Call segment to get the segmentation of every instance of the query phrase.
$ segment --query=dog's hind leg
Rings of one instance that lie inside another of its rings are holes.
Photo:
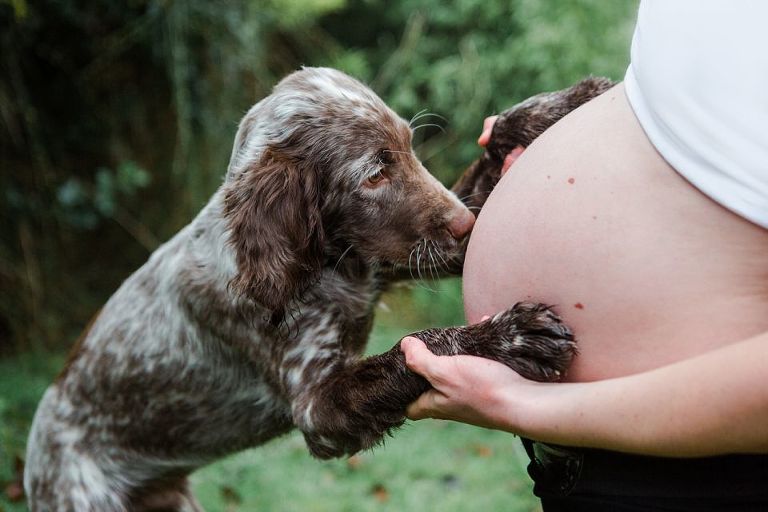
[[[74,446],[66,446],[54,445],[55,449],[46,454],[46,465],[38,465],[25,476],[25,487],[28,494],[28,501],[31,512],[68,512],[72,511],[95,512],[128,512],[132,510],[120,484],[111,480],[93,459]]]

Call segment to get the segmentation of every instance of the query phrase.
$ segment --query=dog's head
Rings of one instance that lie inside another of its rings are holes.
[[[365,85],[338,71],[322,68],[305,68],[286,77],[276,86],[272,94],[254,106],[240,123],[225,184],[225,208],[238,268],[233,287],[271,309],[279,309],[302,291],[328,261],[348,251],[369,265],[383,267],[416,265],[415,258],[429,260],[427,264],[440,265],[459,252],[460,242],[471,230],[475,218],[463,204],[427,172],[411,148],[412,129]]]

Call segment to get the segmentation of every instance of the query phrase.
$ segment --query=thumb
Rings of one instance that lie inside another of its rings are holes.
[[[519,157],[523,153],[524,149],[523,147],[518,145],[509,153],[505,157],[501,171],[502,176],[507,172],[512,165]]]
[[[432,353],[420,339],[410,336],[403,339],[400,345],[401,349],[405,355],[406,364],[408,368],[421,375],[432,383],[439,372],[439,366],[440,358]]]
[[[429,418],[433,418],[442,419],[438,402],[441,395],[435,390],[431,389],[424,393],[415,401],[410,404],[409,405],[406,410],[406,416],[412,420],[419,420]]]
[[[498,116],[490,116],[485,119],[483,125],[483,130],[477,142],[480,146],[484,147],[488,144],[490,140],[493,127]]]

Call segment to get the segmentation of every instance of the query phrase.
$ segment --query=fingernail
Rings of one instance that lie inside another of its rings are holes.
[[[489,143],[494,124],[498,116],[490,116],[484,119],[483,128],[480,136],[477,141],[480,146],[485,147]]]

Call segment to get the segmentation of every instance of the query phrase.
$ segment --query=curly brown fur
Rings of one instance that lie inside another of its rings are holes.
[[[360,357],[372,324],[374,306],[388,281],[383,274],[393,268],[426,270],[459,256],[474,219],[466,207],[425,169],[411,148],[412,129],[363,84],[333,69],[306,68],[281,80],[271,95],[254,105],[240,123],[225,181],[197,217],[149,258],[148,262],[127,279],[101,310],[38,407],[28,444],[25,484],[32,511],[198,510],[185,478],[197,468],[233,452],[261,444],[297,426],[309,437],[323,426],[323,410],[312,406],[321,389]]]
[[[320,458],[334,457],[343,453],[352,454],[359,450],[379,443],[383,437],[404,422],[406,406],[431,387],[425,379],[407,368],[399,343],[386,353],[371,357],[349,366],[329,380],[316,396],[314,405],[322,411],[322,427],[305,436],[313,455]],[[509,309],[475,325],[426,330],[411,334],[423,340],[432,352],[439,355],[471,355],[499,361],[527,378],[539,381],[557,381],[564,375],[577,351],[572,333],[546,305],[530,303],[519,303]],[[333,439],[332,445],[323,441]]]

